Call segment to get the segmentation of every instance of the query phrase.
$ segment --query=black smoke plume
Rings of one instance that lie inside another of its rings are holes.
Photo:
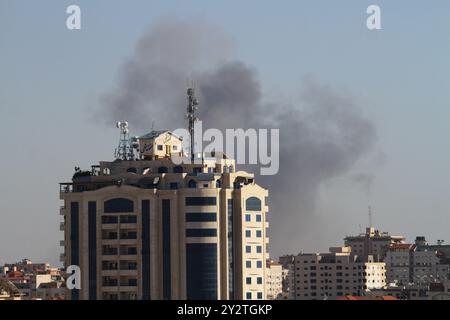
[[[309,77],[302,83],[301,98],[296,105],[282,101],[265,101],[256,69],[240,61],[229,59],[233,41],[216,26],[202,19],[180,20],[166,17],[155,23],[141,39],[132,55],[120,69],[117,87],[103,96],[99,113],[111,124],[118,120],[128,120],[136,133],[143,133],[150,130],[153,120],[157,129],[174,129],[186,126],[184,116],[186,101],[185,93],[186,81],[191,78],[195,80],[200,98],[200,117],[203,121],[204,128],[280,128],[280,169],[278,175],[257,177],[259,183],[268,188],[270,193],[270,231],[272,255],[291,251],[296,253],[308,239],[303,237],[303,230],[319,230],[320,226],[313,220],[320,185],[332,178],[342,175],[350,171],[357,161],[372,150],[376,139],[376,131],[373,123],[362,115],[361,110],[353,98],[342,95],[329,86],[322,85]],[[337,218],[330,215],[330,222]]]

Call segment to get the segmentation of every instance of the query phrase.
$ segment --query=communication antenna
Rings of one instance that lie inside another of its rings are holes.
[[[193,84],[191,84],[191,85],[187,90],[187,98],[188,102],[187,107],[187,112],[186,117],[188,120],[188,125],[190,136],[190,146],[191,160],[194,161],[194,128],[195,122],[199,120],[195,115],[195,113],[198,109],[199,101],[195,96],[195,90]]]
[[[128,122],[126,121],[120,121],[116,123],[116,127],[121,130],[120,131],[119,145],[117,149],[115,151],[115,158],[121,160],[133,160],[134,158],[133,146],[136,141],[131,142],[129,135]],[[137,140],[135,136],[133,140]]]
[[[368,211],[369,223],[369,227],[371,228],[373,227],[372,222],[372,211],[371,206],[368,206]]]

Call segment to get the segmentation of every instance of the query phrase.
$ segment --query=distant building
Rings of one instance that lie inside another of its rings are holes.
[[[382,261],[387,251],[390,244],[397,243],[404,243],[406,237],[402,236],[393,236],[386,232],[381,232],[372,227],[367,227],[365,233],[360,234],[356,236],[348,236],[344,238],[344,242],[345,246],[352,248],[352,252],[356,255],[361,256],[371,256],[377,261]]]
[[[266,269],[266,290],[267,294],[266,298],[269,300],[272,300],[281,298],[283,290],[282,291],[283,275],[283,270],[282,265],[278,263],[268,259]]]
[[[382,262],[375,262],[371,256],[365,257],[360,257],[351,252],[351,247],[339,247],[337,248],[330,248],[330,253],[306,253],[300,254],[294,257],[294,261],[290,272],[291,284],[289,293],[290,299],[305,300],[320,299],[336,299],[348,295],[354,295],[359,296],[363,295],[366,289],[381,288],[385,286],[385,264]]]
[[[65,285],[59,269],[51,269],[48,263],[32,263],[29,259],[25,259],[17,263],[5,264],[1,269],[0,282],[3,286],[3,292],[7,287],[7,291],[12,292],[15,299],[27,300],[34,299],[52,299],[56,297],[59,299],[64,299],[65,293]],[[47,288],[52,288],[51,290],[47,290]],[[52,289],[54,288],[58,288],[58,290]],[[0,289],[2,288],[0,284]]]
[[[395,243],[389,245],[384,261],[386,264],[386,271],[387,283],[394,283],[400,285],[411,284],[415,283],[428,285],[428,284],[442,281],[450,279],[450,265],[446,263],[449,261],[444,259],[435,248],[435,246],[426,246],[422,244],[419,248],[416,244]]]

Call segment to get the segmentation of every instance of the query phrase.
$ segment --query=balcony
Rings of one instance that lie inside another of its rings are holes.
[[[117,287],[118,285],[118,281],[115,279],[110,279],[112,280],[103,281],[102,286],[105,287]]]
[[[60,215],[65,216],[67,211],[65,206],[60,206]]]
[[[65,231],[65,222],[60,222],[60,231]]]
[[[65,240],[60,240],[60,246],[64,247],[65,245]]]

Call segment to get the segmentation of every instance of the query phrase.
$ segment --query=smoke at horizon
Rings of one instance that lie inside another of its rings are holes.
[[[98,112],[111,124],[118,120],[129,120],[133,129],[148,131],[153,121],[158,129],[174,129],[186,126],[184,115],[186,102],[185,91],[187,78],[195,79],[200,100],[199,114],[205,127],[222,129],[229,128],[280,128],[280,170],[276,176],[259,176],[257,181],[269,189],[271,218],[270,232],[272,244],[277,252],[283,239],[289,238],[295,248],[301,248],[301,231],[318,229],[313,220],[320,186],[326,181],[350,172],[357,162],[373,150],[376,140],[376,129],[373,123],[362,114],[361,108],[353,97],[344,96],[329,86],[323,85],[310,77],[303,81],[298,104],[294,105],[285,101],[265,101],[257,69],[237,59],[230,59],[233,41],[219,28],[202,19],[180,20],[165,17],[159,20],[143,35],[133,54],[120,69],[117,87],[104,95]],[[358,182],[372,183],[373,176],[361,173],[353,178]]]

